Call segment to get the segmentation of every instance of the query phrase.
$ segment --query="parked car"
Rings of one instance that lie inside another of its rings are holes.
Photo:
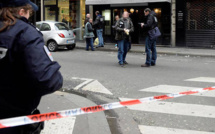
[[[67,24],[61,22],[47,21],[42,21],[40,22],[36,22],[36,27],[42,32],[44,40],[46,44],[48,49],[52,52],[58,50],[59,47],[65,47],[70,50],[74,49],[76,45],[75,36],[74,32],[71,30],[70,29]]]

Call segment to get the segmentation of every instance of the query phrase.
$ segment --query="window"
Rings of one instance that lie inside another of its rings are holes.
[[[50,31],[51,29],[50,25],[46,23],[43,23],[41,29],[41,31]]]
[[[39,30],[41,28],[41,24],[36,24],[36,26]]]
[[[69,30],[69,28],[66,24],[62,23],[56,23],[55,26],[56,26],[56,30]]]

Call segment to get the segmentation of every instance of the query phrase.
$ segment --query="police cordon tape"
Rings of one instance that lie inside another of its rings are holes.
[[[118,102],[100,105],[90,107],[80,108],[68,110],[61,111],[48,113],[33,115],[24,116],[0,120],[0,129],[6,128],[19,126],[36,123],[44,121],[52,120],[62,118],[80,115],[92,113],[99,112],[107,110],[110,110],[127,106],[135,105],[147,102],[152,102],[157,101],[170,99],[180,97],[187,95],[190,95],[198,93],[203,93],[203,92],[215,90],[215,87],[211,87],[207,88],[203,88],[195,89],[190,91],[175,93],[170,94],[166,95],[156,96],[144,98],[133,100]]]

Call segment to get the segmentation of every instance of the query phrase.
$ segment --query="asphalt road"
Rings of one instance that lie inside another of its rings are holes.
[[[118,65],[117,56],[117,52],[87,51],[74,49],[73,51],[63,50],[53,53],[54,59],[59,62],[62,67],[61,71],[64,77],[64,87],[62,91],[71,93],[84,94],[93,101],[98,104],[122,100],[147,97],[169,93],[173,93],[188,86],[187,90],[191,89],[194,87],[202,88],[206,87],[215,86],[215,68],[214,70],[215,62],[214,58],[193,57],[158,55],[157,67],[143,68],[139,67],[145,62],[145,55],[139,54],[129,53],[126,60],[129,64],[123,68]],[[183,133],[210,134],[215,133],[215,92],[211,91],[211,94],[207,95],[193,96],[188,96],[157,103],[155,104],[147,104],[147,108],[141,108],[141,106],[133,107],[129,107],[125,109],[118,110],[114,110],[111,112],[106,112],[108,119],[112,133],[141,133],[139,132],[145,133],[149,132],[152,134],[163,131],[161,134],[169,133]],[[106,90],[111,94],[94,91],[91,90],[99,83],[103,85]],[[185,81],[194,78],[198,81],[202,81],[200,77],[204,77],[205,82],[196,82],[195,80]],[[88,83],[86,83],[78,87],[76,91],[72,90],[87,80],[89,79]],[[204,109],[208,110],[204,115]],[[92,84],[93,81],[97,81],[97,83]],[[169,86],[170,90],[166,90]],[[177,91],[175,86],[177,86],[178,90]],[[163,90],[159,88],[165,88]],[[86,87],[91,84],[91,86]],[[154,89],[149,89],[153,87]]]

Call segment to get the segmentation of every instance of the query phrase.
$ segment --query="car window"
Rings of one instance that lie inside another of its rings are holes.
[[[51,29],[50,25],[46,23],[43,23],[40,30],[43,31],[50,31]]]
[[[39,30],[41,28],[41,24],[36,24],[36,26]]]
[[[66,24],[62,23],[56,23],[55,25],[57,30],[69,30],[69,28]]]

